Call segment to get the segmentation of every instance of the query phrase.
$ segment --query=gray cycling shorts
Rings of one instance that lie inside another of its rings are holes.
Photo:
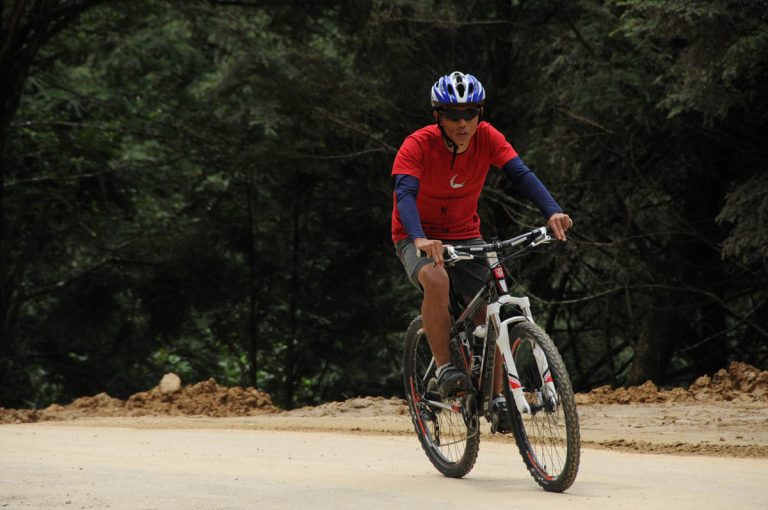
[[[453,266],[446,268],[456,291],[466,299],[473,297],[480,289],[489,270],[488,259],[480,258],[460,261]],[[423,291],[418,279],[419,272],[425,265],[434,263],[432,258],[418,256],[414,243],[409,239],[405,239],[398,242],[395,246],[396,252],[410,280],[419,291]],[[471,244],[485,244],[483,239],[476,238],[467,240],[442,240],[444,244],[466,245]]]

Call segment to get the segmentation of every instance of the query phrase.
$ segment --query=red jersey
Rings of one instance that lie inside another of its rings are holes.
[[[517,153],[500,132],[487,122],[480,122],[465,152],[457,154],[452,169],[450,164],[454,154],[444,144],[441,131],[436,124],[424,127],[408,136],[400,148],[393,164],[392,175],[403,174],[419,178],[419,189],[416,202],[422,227],[427,237],[437,239],[466,239],[480,237],[480,221],[477,211],[478,202],[489,168],[493,166],[501,168],[504,164],[516,157]],[[392,238],[395,243],[409,236],[400,220],[396,199],[393,195]]]

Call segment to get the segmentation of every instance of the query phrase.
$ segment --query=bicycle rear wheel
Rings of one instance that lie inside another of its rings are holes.
[[[513,433],[523,460],[536,482],[547,491],[562,492],[572,485],[577,473],[580,457],[580,437],[577,411],[570,380],[560,355],[550,337],[536,325],[528,322],[522,322],[510,327],[510,346],[525,398],[531,408],[531,413],[520,414],[516,406],[508,380],[504,385],[504,394],[513,419]],[[545,381],[551,376],[557,395],[556,400],[549,395],[532,350],[536,346],[540,347],[546,358],[550,374],[544,374]]]
[[[403,364],[405,392],[410,412],[418,438],[428,458],[439,472],[448,477],[460,478],[467,474],[473,467],[477,457],[480,441],[478,421],[471,393],[464,397],[441,402],[438,393],[431,388],[429,383],[435,376],[435,363],[422,326],[421,317],[415,317],[406,333]],[[435,404],[446,404],[450,409]]]

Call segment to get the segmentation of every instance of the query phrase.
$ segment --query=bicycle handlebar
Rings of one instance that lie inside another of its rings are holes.
[[[542,226],[510,239],[483,244],[465,245],[456,245],[444,244],[445,261],[450,264],[459,260],[467,260],[475,258],[473,253],[479,253],[496,252],[528,242],[530,247],[549,242],[553,239],[548,233],[548,227]],[[421,257],[425,255],[418,249],[416,254]]]
[[[483,244],[475,245],[444,245],[444,251],[451,249],[458,252],[477,252],[482,253],[499,251],[528,242],[533,246],[549,242],[553,239],[549,236],[547,227],[543,226],[530,231],[510,239]]]
[[[451,264],[460,260],[469,260],[474,258],[475,254],[501,251],[505,249],[529,242],[531,247],[550,242],[553,239],[549,236],[547,227],[543,226],[530,231],[510,239],[483,244],[465,245],[457,245],[443,244],[445,262]],[[416,254],[421,257],[425,255],[419,249]]]

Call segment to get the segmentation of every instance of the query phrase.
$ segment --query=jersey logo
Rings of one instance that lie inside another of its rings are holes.
[[[458,174],[457,174],[452,177],[450,182],[450,186],[455,189],[463,187],[465,185],[466,181],[461,183],[455,183],[455,180],[457,176],[458,178]]]

